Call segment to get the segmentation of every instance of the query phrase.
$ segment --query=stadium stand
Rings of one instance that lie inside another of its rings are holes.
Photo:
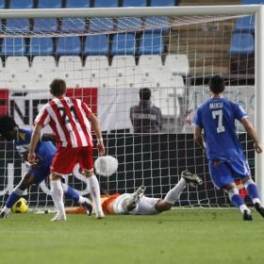
[[[71,36],[73,37],[61,37],[57,39],[56,51],[55,52],[56,56],[69,55],[80,55],[81,53],[81,44],[80,37],[76,36]]]
[[[235,29],[235,31],[240,32],[250,33],[254,33],[254,28],[255,20],[254,16],[246,16],[248,17],[243,17],[236,20]]]
[[[77,0],[79,1],[73,0],[67,0],[66,3],[65,7],[68,8],[86,8],[90,7],[90,2],[92,1],[88,0]]]
[[[147,1],[145,0],[123,0],[123,6],[126,7],[138,7],[147,6]]]
[[[176,0],[151,0],[151,1],[150,5],[153,6],[170,6],[177,5],[179,1],[178,0],[174,1]]]
[[[241,2],[239,3],[244,4],[248,4],[246,5],[251,4],[263,4],[264,2],[264,0],[241,0]]]
[[[117,7],[118,5],[118,0],[106,0],[108,1],[102,0],[95,0],[94,7]]]
[[[9,38],[4,38],[3,40],[1,52],[1,56],[21,56],[25,55],[26,50],[25,47],[25,43],[23,38],[11,38],[7,37]]]
[[[90,31],[94,32],[98,32],[111,31],[114,29],[114,24],[112,19],[110,18],[94,18],[89,21]]]
[[[246,54],[244,55],[250,54],[254,52],[254,40],[253,36],[249,33],[234,33],[232,36],[230,51],[231,55],[242,54],[240,55]]]
[[[29,8],[33,8],[33,0],[10,0],[9,4],[9,8],[12,9],[20,9]]]
[[[163,38],[161,33],[151,32],[144,32],[142,36],[140,41],[139,52],[140,56],[142,54],[162,54],[164,51],[164,45]]]
[[[109,53],[109,36],[107,35],[92,35],[94,36],[90,36],[86,37],[85,43],[84,46],[84,55],[108,55]]]
[[[30,31],[30,24],[29,19],[23,18],[24,19],[9,18],[11,19],[7,19],[6,22],[7,31],[14,32],[20,32],[25,33]]]
[[[57,32],[58,30],[58,28],[57,19],[53,18],[35,18],[33,24],[34,24],[33,28],[33,32],[37,33],[38,32],[44,32],[42,33],[49,32]]]
[[[38,8],[60,8],[62,7],[62,3],[61,0],[38,0],[37,5]]]
[[[30,42],[30,46],[29,51],[30,56],[49,56],[54,55],[54,51],[53,42],[52,38],[31,38]]]
[[[0,9],[2,9],[6,7],[5,0],[0,0]]]
[[[112,45],[112,50],[111,54],[114,55],[135,55],[136,53],[136,42],[135,33],[120,33],[122,34],[118,34],[114,35]]]
[[[84,32],[86,28],[86,23],[85,19],[81,18],[63,18],[61,22],[61,27],[60,31],[65,33],[70,32],[76,33],[80,32]]]

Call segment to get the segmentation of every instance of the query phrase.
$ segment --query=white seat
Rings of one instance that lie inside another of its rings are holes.
[[[189,65],[189,63],[187,55],[183,54],[168,54],[165,61],[165,65],[170,72],[172,72],[173,75],[188,75],[190,70]]]
[[[12,70],[21,72],[22,71],[24,72],[28,70],[29,68],[29,62],[27,57],[15,56],[9,56],[11,57],[7,57],[5,66],[7,70]]]
[[[148,66],[146,67],[156,67],[154,68],[162,66],[162,60],[160,55],[141,55],[139,59],[139,65],[144,67]]]
[[[135,67],[135,57],[133,56],[114,56],[113,59],[111,66],[111,67],[116,68],[120,68]]]
[[[108,58],[105,56],[88,56],[86,59],[85,64],[85,68],[92,69],[98,69],[105,68],[109,67]]]
[[[55,68],[56,70],[56,64],[55,60],[53,56],[35,56],[32,63],[32,68],[34,71],[38,71],[45,72],[54,71]]]
[[[81,58],[78,56],[61,56],[59,60],[59,61],[58,67],[61,69],[65,69],[66,71],[73,70],[78,70],[82,69],[82,65]]]

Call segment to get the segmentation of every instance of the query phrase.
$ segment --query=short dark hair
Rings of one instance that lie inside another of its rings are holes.
[[[53,96],[58,97],[63,96],[61,95],[65,94],[66,90],[66,84],[64,80],[60,79],[54,79],[50,85],[50,92]]]
[[[141,100],[149,100],[151,96],[151,90],[148,88],[141,88],[139,92],[139,96]]]
[[[9,132],[14,130],[17,126],[16,122],[15,121],[12,117],[5,115],[6,116],[1,116],[0,119],[0,134],[3,135],[7,134]]]
[[[215,94],[219,94],[223,92],[225,89],[224,79],[220,76],[218,75],[216,75],[212,77],[209,82],[209,87],[211,92]]]

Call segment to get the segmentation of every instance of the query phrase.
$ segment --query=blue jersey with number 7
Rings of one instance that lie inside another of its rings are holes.
[[[204,130],[204,138],[206,146],[207,158],[210,160],[228,160],[230,161],[240,159],[244,157],[243,151],[237,136],[236,131],[235,120],[240,120],[248,115],[246,113],[241,106],[222,97],[217,98],[212,98],[208,100],[199,107],[196,112],[194,119],[194,124]]]

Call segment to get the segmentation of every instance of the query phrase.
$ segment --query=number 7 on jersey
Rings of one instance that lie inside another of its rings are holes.
[[[212,111],[212,113],[213,119],[217,119],[218,120],[217,129],[217,133],[220,133],[225,132],[225,128],[223,124],[223,111],[221,110],[216,110]]]

